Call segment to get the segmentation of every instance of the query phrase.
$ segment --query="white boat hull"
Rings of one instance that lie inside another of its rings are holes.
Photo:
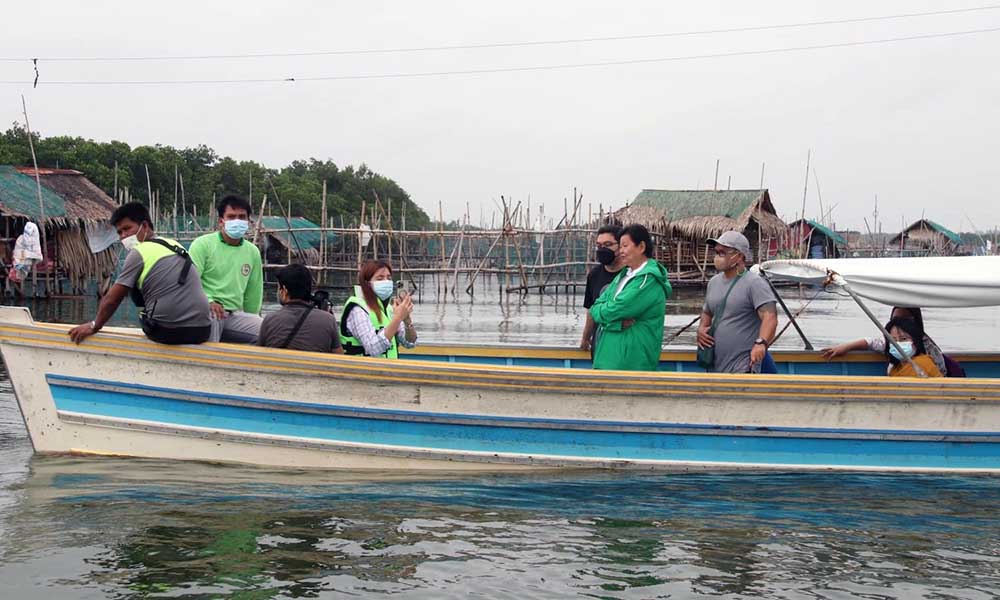
[[[834,376],[748,376],[684,373],[631,373],[568,369],[468,365],[406,360],[390,361],[217,344],[177,347],[158,345],[131,333],[101,333],[77,347],[68,340],[65,326],[32,323],[27,313],[0,309],[0,345],[34,448],[41,453],[76,453],[244,463],[289,468],[484,471],[554,468],[853,470],[932,471],[1000,473],[1000,379],[929,380]]]

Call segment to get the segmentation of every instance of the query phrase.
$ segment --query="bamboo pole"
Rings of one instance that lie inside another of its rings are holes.
[[[811,157],[811,149],[809,149],[807,153],[807,160],[804,184],[802,203],[802,210],[800,216],[803,221],[806,219],[805,213],[807,196],[809,177],[809,173]],[[800,258],[804,258],[804,255],[800,257]]]
[[[406,236],[398,235],[399,245],[399,253],[402,269],[407,263],[408,257],[406,240]],[[404,231],[406,228],[406,204],[403,200],[401,207],[401,227]]]
[[[182,217],[186,227],[186,214],[187,216],[186,207],[185,193],[184,189],[183,174],[179,172],[179,185],[181,201]]]
[[[157,218],[155,202],[151,186],[151,181],[148,166],[144,164],[145,171],[147,182],[147,188],[150,211],[152,215],[154,229],[157,229]]]
[[[327,212],[327,180],[324,178],[322,187],[321,206],[321,226],[324,227],[320,232],[320,238],[319,261],[320,266],[325,266],[327,247],[327,242],[325,226],[326,226],[328,217]],[[321,271],[321,277],[319,283],[325,283]]]
[[[358,243],[357,258],[357,268],[360,272],[362,262],[363,250],[362,244],[363,238],[363,229],[360,225],[364,225],[364,221],[366,210],[366,201],[362,199],[359,221],[359,226],[357,232]]]
[[[178,199],[179,193],[178,170],[176,163],[175,165],[175,187],[174,192],[173,215],[172,221],[173,229],[173,234],[175,238],[178,237],[178,224],[177,220],[178,212]]]
[[[512,217],[509,211],[509,207],[505,198],[501,195],[501,200],[503,208],[503,221],[504,261],[504,289],[510,288],[510,279],[509,275],[510,261],[510,234],[509,230]]]
[[[443,212],[443,206],[441,201],[439,200],[438,224],[439,236],[439,241],[441,256],[441,261],[442,267],[446,267],[445,263],[446,261],[445,239],[444,235]],[[438,292],[441,293],[442,289],[442,285],[446,285],[446,281],[442,282],[440,277],[438,280]],[[446,286],[444,291],[446,294]]]
[[[371,240],[373,256],[374,259],[378,260],[378,241],[376,231],[381,231],[381,218],[376,216],[376,211],[375,206],[370,207],[371,217],[371,221],[375,226],[372,230],[372,236]]]
[[[522,256],[520,249],[519,244],[515,244],[514,247],[515,252],[518,263],[519,274],[520,278],[520,287],[525,287],[528,283],[528,277]],[[517,240],[520,240],[520,236],[518,236]]]
[[[437,231],[415,230],[400,230],[380,229],[372,229],[380,235],[404,235],[408,237],[415,237],[428,236],[437,237],[441,234]],[[338,234],[355,234],[359,230],[355,227],[291,227],[292,232],[316,232],[321,229],[325,229],[327,233]],[[578,234],[585,236],[593,235],[595,230],[585,228],[569,229],[548,229],[534,233],[545,233],[549,235]],[[466,231],[466,237],[476,237],[491,238],[503,231],[499,229],[485,229],[487,230]],[[460,230],[449,231],[445,230],[443,234],[445,238],[457,238],[460,234]]]
[[[463,223],[457,245],[457,258],[455,262],[454,279],[452,286],[452,292],[453,296],[458,284],[458,279],[459,271],[462,255],[462,250],[464,242],[464,235],[469,219],[469,215],[467,211],[463,218]]]
[[[264,228],[263,225],[263,216],[265,209],[267,205],[268,195],[265,193],[262,198],[262,202],[260,208],[258,224],[254,231],[253,242],[255,246],[258,239]],[[196,205],[195,208],[196,211]]]
[[[39,229],[41,246],[42,260],[43,262],[47,251],[46,216],[40,181],[40,176],[36,154],[34,148],[32,135],[27,111],[25,98],[22,93],[22,106],[25,119],[25,127],[27,135],[35,173],[36,191],[39,204]],[[34,295],[38,297],[37,282],[37,274],[36,265],[32,264]],[[50,266],[50,271],[54,272],[55,260]],[[49,292],[48,285],[46,285],[46,292]]]
[[[506,272],[517,274],[515,269],[506,270],[502,268],[485,268],[457,267],[458,273],[479,274],[502,274]],[[550,269],[560,268],[568,266],[577,267],[593,264],[579,261],[568,264],[558,263],[539,265],[526,265],[525,270]],[[307,265],[311,270],[344,271],[355,271],[354,266],[336,265],[330,265],[323,267],[316,265]],[[409,273],[432,274],[439,274],[443,272],[439,265],[429,267],[411,267],[408,271]],[[566,282],[551,285],[586,285],[582,282]],[[287,265],[282,264],[269,264],[263,265],[267,268],[279,268]],[[697,276],[697,271],[688,272]],[[522,286],[516,286],[511,289],[518,289]],[[537,286],[523,286],[524,287],[541,287]]]

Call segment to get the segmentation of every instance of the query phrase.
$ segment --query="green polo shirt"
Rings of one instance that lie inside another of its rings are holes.
[[[199,237],[192,242],[189,253],[200,274],[202,286],[209,301],[220,303],[226,310],[260,314],[263,296],[263,279],[261,253],[256,246],[245,240],[235,246],[226,243],[220,232],[214,232]]]

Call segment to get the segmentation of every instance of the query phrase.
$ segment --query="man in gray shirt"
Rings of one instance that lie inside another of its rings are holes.
[[[777,325],[776,300],[768,283],[760,276],[747,270],[747,264],[752,262],[752,250],[746,237],[735,231],[727,231],[717,238],[708,241],[715,249],[715,266],[718,273],[709,281],[697,336],[699,347],[714,347],[715,360],[711,370],[715,372],[734,373],[761,372],[774,372],[764,364],[774,365],[767,355],[767,347],[774,337]]]
[[[312,277],[310,272],[304,265],[292,264],[282,268],[277,272],[278,290],[278,298],[283,308],[264,317],[258,337],[257,345],[269,347],[294,349],[302,351],[344,353],[340,339],[338,322],[332,313],[316,308],[312,293]]]
[[[166,344],[195,344],[207,341],[211,331],[208,301],[202,289],[198,272],[183,247],[175,241],[156,236],[148,211],[142,204],[133,202],[122,205],[112,214],[111,221],[128,253],[123,267],[116,282],[102,299],[95,319],[72,329],[69,334],[74,342],[79,343],[102,328],[111,317],[128,294],[139,308],[143,332],[153,341]]]

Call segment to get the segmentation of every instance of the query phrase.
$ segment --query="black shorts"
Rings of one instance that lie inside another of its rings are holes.
[[[209,340],[212,330],[211,325],[199,327],[168,327],[148,319],[142,319],[142,330],[150,340],[158,343],[171,345],[190,344],[200,344]]]

